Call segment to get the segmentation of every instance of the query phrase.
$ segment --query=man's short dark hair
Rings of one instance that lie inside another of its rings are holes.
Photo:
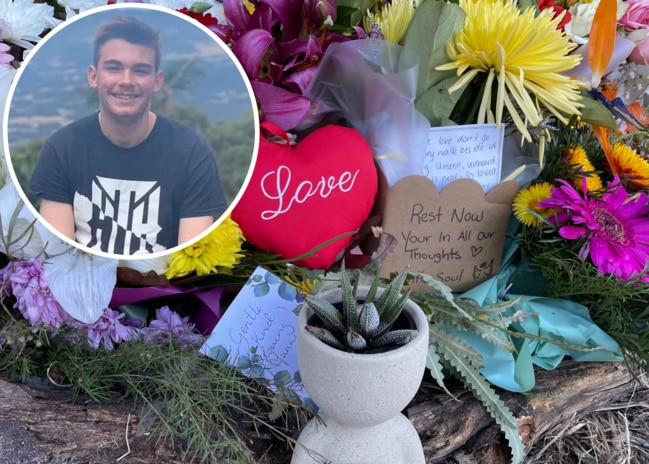
[[[94,37],[94,62],[95,68],[98,64],[101,50],[105,43],[113,39],[120,39],[133,44],[145,46],[154,50],[155,56],[155,70],[158,71],[160,65],[161,55],[161,49],[159,31],[153,28],[132,16],[116,16],[105,22],[100,25]]]

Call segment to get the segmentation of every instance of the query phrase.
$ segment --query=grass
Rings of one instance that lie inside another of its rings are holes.
[[[649,383],[645,374],[640,380],[637,387],[628,398],[608,405],[580,418],[576,418],[565,424],[561,424],[546,433],[536,441],[528,453],[524,464],[548,464],[552,463],[573,464],[649,464]]]
[[[0,346],[0,374],[23,382],[32,376],[47,377],[55,385],[67,387],[74,398],[84,397],[96,402],[108,402],[117,394],[133,400],[134,406],[142,408],[141,418],[150,434],[175,449],[182,449],[184,462],[195,463],[236,462],[240,464],[260,462],[259,450],[253,450],[246,429],[251,427],[276,436],[288,447],[292,446],[291,430],[298,428],[311,414],[287,395],[277,394],[244,377],[234,368],[226,364],[218,363],[198,352],[198,346],[183,348],[173,342],[150,344],[141,341],[122,343],[112,351],[88,349],[83,343],[68,343],[73,337],[52,336],[49,343],[43,343],[39,334],[27,329],[28,325],[16,324],[11,335]]]

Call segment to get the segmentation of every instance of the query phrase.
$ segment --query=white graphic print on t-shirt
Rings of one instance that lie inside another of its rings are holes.
[[[114,254],[131,254],[150,253],[166,249],[157,243],[157,236],[161,229],[158,218],[160,209],[160,183],[156,181],[140,181],[117,179],[96,176],[92,183],[92,199],[76,192],[74,200],[74,213],[76,230],[75,235],[77,242],[90,248],[101,249]]]

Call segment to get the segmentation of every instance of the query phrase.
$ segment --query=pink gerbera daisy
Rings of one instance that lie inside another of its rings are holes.
[[[605,194],[600,197],[588,197],[585,185],[583,194],[578,193],[567,181],[559,180],[562,186],[551,189],[551,197],[539,203],[538,207],[559,208],[566,212],[567,222],[559,228],[559,234],[565,239],[586,239],[579,252],[580,258],[585,259],[589,257],[600,272],[605,275],[612,274],[621,279],[629,279],[645,271],[649,264],[649,219],[646,215],[649,211],[649,197],[643,193],[629,195],[616,177]],[[649,273],[641,278],[649,282]]]

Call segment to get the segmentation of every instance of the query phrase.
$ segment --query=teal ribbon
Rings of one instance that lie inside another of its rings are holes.
[[[487,281],[458,296],[471,299],[483,306],[497,302],[518,300],[509,307],[503,314],[509,316],[520,310],[528,314],[522,322],[512,324],[509,329],[524,334],[531,334],[550,340],[546,341],[533,340],[528,338],[513,337],[517,352],[509,353],[496,347],[476,334],[457,330],[453,330],[482,355],[484,366],[480,372],[493,384],[509,391],[521,392],[530,390],[535,384],[534,364],[546,370],[554,370],[567,355],[576,361],[622,361],[623,357],[620,347],[611,337],[594,323],[590,318],[588,308],[570,300],[536,296],[506,294],[506,290],[516,266],[512,263],[517,246],[513,241],[506,246],[500,273]],[[557,341],[578,349],[557,345]],[[580,349],[595,349],[588,351],[581,351]]]

